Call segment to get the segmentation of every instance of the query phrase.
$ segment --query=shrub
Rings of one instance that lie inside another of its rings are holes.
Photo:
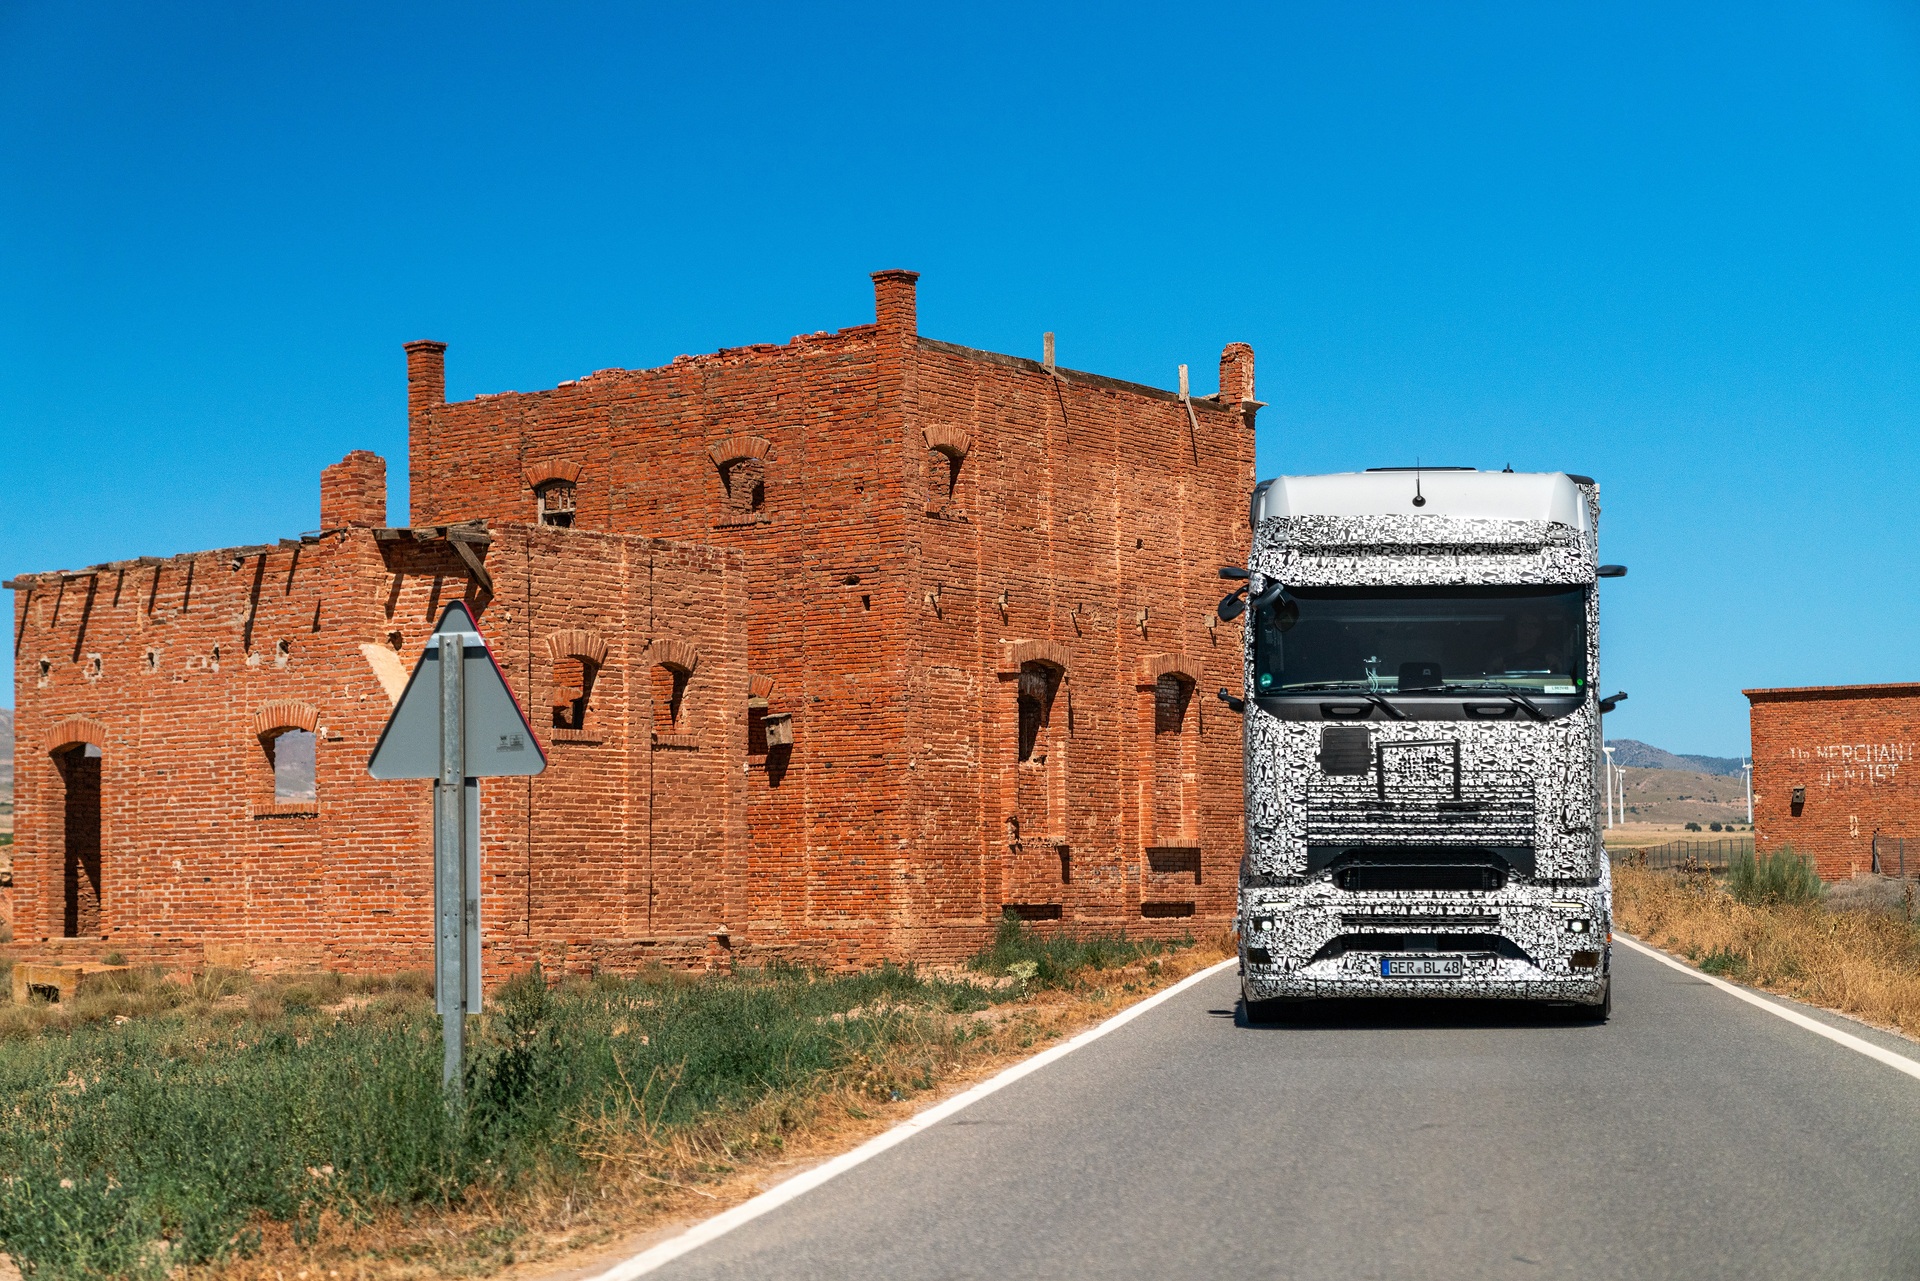
[[[967,966],[977,972],[1013,977],[1018,986],[1037,988],[1066,986],[1078,971],[1120,968],[1164,952],[1167,945],[1153,940],[1130,939],[1122,935],[1059,933],[1040,934],[1010,912],[1002,918],[992,944],[970,960]]]
[[[1731,977],[1741,968],[1742,959],[1738,954],[1727,948],[1717,948],[1699,959],[1698,963],[1701,970],[1709,974],[1721,977]]]
[[[1733,898],[1753,906],[1816,902],[1822,895],[1822,886],[1809,861],[1795,852],[1790,844],[1773,852],[1756,856],[1754,851],[1743,849],[1737,852],[1730,864],[1727,884]]]
[[[1701,831],[1701,826],[1698,822],[1689,821],[1684,826],[1684,830],[1695,832]]]

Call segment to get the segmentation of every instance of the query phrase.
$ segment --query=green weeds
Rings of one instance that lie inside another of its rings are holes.
[[[1729,949],[1718,948],[1698,958],[1699,968],[1709,974],[1724,978],[1735,977],[1743,967],[1743,956]]]
[[[1158,973],[1158,957],[1170,949],[1167,943],[1108,934],[1039,933],[1011,913],[1002,918],[992,944],[968,962],[971,969],[989,975],[1013,977],[1017,986],[1037,988],[1068,987],[1088,971],[1115,970],[1144,962],[1149,973]],[[1173,946],[1190,946],[1191,938]]]
[[[1797,854],[1789,844],[1774,852],[1757,856],[1750,850],[1742,850],[1735,855],[1729,867],[1726,887],[1735,899],[1751,906],[1808,903],[1816,902],[1822,894],[1822,886],[1809,861]]]

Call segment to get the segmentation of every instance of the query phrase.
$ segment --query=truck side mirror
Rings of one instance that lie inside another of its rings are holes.
[[[1617,705],[1628,698],[1628,694],[1624,692],[1619,692],[1611,696],[1601,699],[1598,704],[1599,712],[1603,715],[1614,710]]]
[[[1246,580],[1250,578],[1250,571],[1244,568],[1236,566],[1224,566],[1219,569],[1218,574],[1221,579],[1232,580]]]
[[[1221,621],[1231,621],[1239,616],[1245,609],[1246,603],[1243,594],[1237,591],[1222,598],[1217,607],[1217,614]]]
[[[1623,565],[1612,564],[1599,566],[1597,572],[1598,578],[1624,578],[1627,574],[1627,567]]]
[[[1244,700],[1238,697],[1233,696],[1223,687],[1218,692],[1217,696],[1229,709],[1237,714],[1243,714],[1245,706]]]

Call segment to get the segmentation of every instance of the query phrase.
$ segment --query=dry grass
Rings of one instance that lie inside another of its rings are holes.
[[[91,986],[71,1001],[57,1003],[35,1000],[23,1006],[6,1003],[0,986],[0,1043],[110,1022],[117,1023],[160,1015],[174,1015],[191,1027],[229,1027],[247,1017],[270,1018],[313,1013],[382,998],[404,1002],[424,1002],[431,989],[431,976],[423,972],[348,977],[330,971],[294,971],[275,974],[258,974],[216,967],[192,974],[171,973],[160,967],[137,967]],[[11,961],[0,960],[0,985],[10,985]]]
[[[1853,1015],[1871,1023],[1920,1038],[1920,936],[1911,899],[1868,896],[1851,892],[1833,897],[1847,903],[1871,900],[1872,906],[1840,911],[1823,904],[1751,906],[1738,902],[1711,877],[1658,872],[1617,865],[1614,869],[1615,921],[1626,931],[1647,942],[1686,957],[1709,973]]]

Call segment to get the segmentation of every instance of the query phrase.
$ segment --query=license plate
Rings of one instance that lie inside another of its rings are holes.
[[[1415,956],[1411,957],[1383,957],[1381,961],[1381,972],[1383,977],[1394,978],[1458,978],[1464,974],[1464,958],[1459,956]]]

